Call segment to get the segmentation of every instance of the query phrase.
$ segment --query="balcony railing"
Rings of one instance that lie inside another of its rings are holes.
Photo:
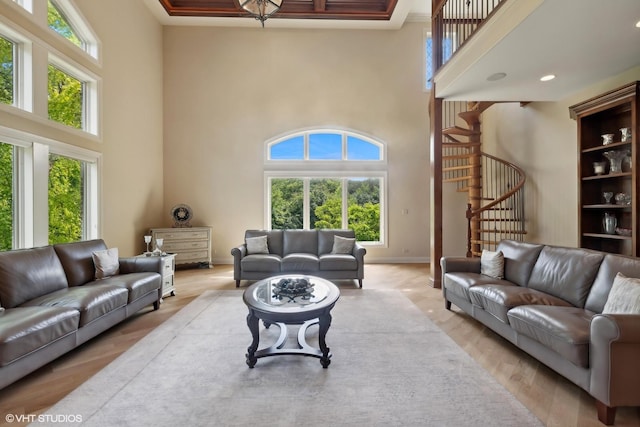
[[[491,16],[500,6],[508,0],[433,0],[432,21],[433,53],[434,51],[433,63],[434,73],[446,63],[455,53]]]

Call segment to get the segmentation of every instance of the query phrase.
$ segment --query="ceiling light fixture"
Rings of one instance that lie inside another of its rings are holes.
[[[640,28],[640,21],[639,21],[634,25],[638,28]]]
[[[283,0],[240,0],[240,6],[245,10],[255,17],[255,19],[260,21],[263,28],[265,21],[280,9]]]
[[[500,80],[506,77],[507,75],[506,73],[502,72],[497,72],[499,73],[495,73],[487,77],[486,81],[495,81]]]
[[[556,76],[552,74],[548,74],[550,75],[546,75],[540,78],[540,81],[547,82],[545,81],[549,81],[555,79]]]

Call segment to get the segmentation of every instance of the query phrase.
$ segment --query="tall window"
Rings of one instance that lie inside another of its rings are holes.
[[[49,243],[53,244],[77,241],[82,239],[84,227],[84,167],[83,162],[75,159],[55,154],[49,154],[49,163],[48,195],[49,227]]]
[[[14,150],[12,145],[0,142],[0,251],[12,249],[13,247],[14,214],[13,209],[13,178],[14,174],[13,169],[13,154]]]
[[[271,229],[297,229],[346,228],[353,229],[359,242],[384,243],[384,193],[386,173],[384,145],[370,138],[352,132],[320,129],[315,131],[305,131],[292,134],[267,143],[267,159],[266,168],[268,211],[269,220],[267,227]]]
[[[425,62],[426,66],[425,87],[427,90],[431,90],[433,86],[434,69],[433,58],[433,40],[430,34],[426,37],[425,48]],[[453,43],[452,39],[443,39],[443,64],[451,58],[453,51]]]
[[[79,129],[83,129],[83,125],[84,83],[78,79],[66,73],[53,65],[49,65],[48,70],[48,111],[49,119]]]
[[[0,36],[0,103],[12,105],[14,102],[14,87],[15,78],[14,71],[15,67],[14,65],[15,47],[14,43]]]

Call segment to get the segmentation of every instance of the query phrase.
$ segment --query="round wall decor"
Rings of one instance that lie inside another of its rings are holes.
[[[174,222],[174,227],[190,227],[190,222],[193,217],[193,213],[191,208],[185,204],[178,204],[171,208],[170,214],[172,219]]]

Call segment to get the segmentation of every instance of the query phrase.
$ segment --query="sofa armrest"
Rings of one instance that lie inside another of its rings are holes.
[[[618,314],[597,314],[591,319],[590,352],[590,364],[591,370],[590,393],[598,400],[609,407],[626,406],[640,406],[640,372],[637,368],[637,362],[640,358],[640,315]]]
[[[234,279],[237,285],[241,279],[241,260],[247,255],[247,251],[246,244],[242,244],[238,246],[231,249],[231,254],[233,257],[234,263],[233,261],[234,267]]]
[[[363,263],[364,257],[366,253],[366,248],[356,242],[353,247],[352,254],[357,260],[359,264]]]
[[[446,256],[441,258],[440,265],[441,263],[442,274],[450,272],[461,272],[480,273],[481,270],[480,265],[480,258],[455,257],[451,256]]]
[[[140,272],[155,272],[162,275],[162,266],[160,257],[154,256],[148,257],[119,257],[119,263],[120,273],[124,274]]]

